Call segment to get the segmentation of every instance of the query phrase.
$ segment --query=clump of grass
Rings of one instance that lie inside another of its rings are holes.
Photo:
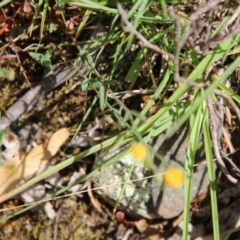
[[[214,131],[210,127],[213,123],[211,119],[212,114],[211,105],[217,102],[218,96],[223,97],[230,108],[238,111],[235,102],[240,103],[240,99],[238,95],[228,88],[224,84],[240,64],[240,59],[236,57],[239,51],[240,33],[225,34],[224,29],[236,10],[232,8],[229,13],[217,21],[210,18],[206,19],[211,27],[207,35],[202,34],[206,26],[202,25],[202,32],[193,27],[198,25],[203,13],[212,11],[221,1],[212,1],[202,7],[198,6],[197,10],[192,13],[179,11],[176,6],[185,10],[189,5],[184,1],[163,1],[159,3],[154,1],[139,0],[134,3],[125,0],[122,5],[108,5],[104,2],[82,1],[73,1],[65,0],[58,3],[60,7],[65,4],[86,10],[87,19],[77,27],[77,36],[93,22],[106,16],[112,20],[106,27],[110,30],[102,37],[95,40],[89,40],[90,45],[88,49],[79,50],[77,61],[84,61],[90,73],[81,84],[82,91],[95,90],[97,96],[88,110],[87,115],[99,106],[102,112],[111,112],[113,117],[125,131],[60,163],[24,184],[12,193],[15,194],[54,173],[70,165],[78,159],[94,153],[102,149],[110,147],[117,148],[136,139],[140,142],[149,143],[152,139],[171,127],[170,136],[180,129],[184,123],[189,122],[189,146],[186,156],[185,172],[186,171],[185,185],[184,228],[183,239],[187,239],[190,205],[191,180],[193,172],[194,160],[200,135],[203,131],[204,139],[204,147],[206,154],[210,184],[214,238],[219,239],[218,215],[215,180],[212,161],[213,155],[217,153],[214,147]],[[125,74],[122,85],[129,86],[125,94],[133,90],[144,88],[154,91],[150,99],[139,112],[134,109],[122,99],[115,96],[110,100],[108,96],[116,94],[112,87],[116,82],[116,74],[123,59],[130,53],[130,48],[135,44],[141,46],[137,52],[136,57],[131,64]],[[111,69],[103,76],[97,70],[97,60],[108,44],[115,45],[115,53],[109,58]],[[177,183],[182,184],[183,177],[178,170],[169,169],[165,178],[167,183],[174,186],[172,174],[178,177]],[[56,196],[66,191],[74,185],[85,180],[98,173],[98,168],[69,186],[63,188],[55,193]],[[157,54],[162,60],[161,70],[156,77],[153,73],[153,66],[155,62],[151,59]],[[133,150],[133,155],[138,160],[147,154],[143,145],[137,145]],[[223,73],[219,75],[214,71],[214,67],[220,60],[224,64],[226,59],[231,62],[223,68]],[[104,168],[118,160],[122,152],[100,168]],[[41,13],[47,15],[47,0]],[[43,17],[40,32],[41,38],[44,24],[46,17]],[[140,83],[135,83],[140,75],[144,75]],[[97,52],[96,60],[91,57],[92,52]],[[156,111],[148,112],[154,104]],[[87,121],[87,116],[80,125],[78,129]],[[15,214],[19,214],[35,205],[33,205]],[[147,71],[146,75],[142,71],[143,65]],[[213,27],[215,21],[219,27]],[[39,2],[39,8],[43,2]]]

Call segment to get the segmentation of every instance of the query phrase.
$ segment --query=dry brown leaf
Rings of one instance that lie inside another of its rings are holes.
[[[140,219],[139,221],[135,221],[135,225],[139,231],[140,233],[144,234],[145,237],[150,240],[158,240],[160,237],[161,231],[162,233],[161,227],[160,229],[158,225],[153,226],[149,225],[148,224],[145,219]]]
[[[139,232],[141,233],[145,232],[148,227],[148,225],[145,219],[140,219],[140,220],[135,222],[135,224]]]
[[[27,153],[19,155],[10,160],[6,163],[0,167],[0,174],[1,178],[0,187],[0,196],[14,189],[23,179],[27,179],[32,176],[37,172],[44,169],[47,165],[52,156],[54,156],[62,145],[67,139],[69,136],[69,132],[66,128],[62,128],[55,133],[47,143],[38,145],[38,146],[32,149]]]

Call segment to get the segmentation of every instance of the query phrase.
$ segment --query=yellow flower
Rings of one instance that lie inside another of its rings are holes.
[[[132,147],[132,149],[131,153],[133,157],[136,161],[141,161],[145,160],[145,157],[146,159],[148,153],[148,149],[147,149],[146,145],[145,145],[141,143],[138,143]]]
[[[168,186],[175,189],[178,189],[182,187],[184,182],[184,173],[182,169],[175,167],[171,167],[167,169],[164,175],[164,183]]]

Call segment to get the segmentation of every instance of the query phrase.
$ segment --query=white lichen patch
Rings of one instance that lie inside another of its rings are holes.
[[[144,177],[149,176],[150,172],[149,170],[145,169],[142,162],[136,162],[133,158],[131,153],[125,156],[120,158],[117,162],[101,170],[101,172],[93,177],[95,187],[104,187],[97,192],[104,197],[112,200],[115,202],[118,200],[124,184],[130,173],[130,178],[126,185],[122,198],[120,200],[120,206],[127,211],[136,213],[142,216],[148,217],[147,203],[150,199],[151,195],[151,184],[149,179],[143,179]],[[107,154],[103,157],[98,157],[95,162],[94,169],[99,167],[117,155],[121,151],[117,150],[114,154]],[[130,172],[133,164],[135,164],[133,168],[132,172]]]

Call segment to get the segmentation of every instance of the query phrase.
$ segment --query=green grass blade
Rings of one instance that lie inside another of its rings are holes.
[[[42,13],[41,14],[41,18],[40,33],[40,42],[41,42],[43,35],[44,27],[46,18],[47,12],[49,5],[49,0],[44,0],[44,4]]]
[[[128,174],[126,178],[124,179],[124,183],[122,187],[116,202],[115,203],[113,210],[113,213],[115,213],[117,209],[118,208],[121,201],[123,197],[124,191],[125,193],[126,188],[131,176],[131,172],[132,173],[134,168],[136,164],[136,162],[135,162],[131,165],[131,169],[130,169]]]
[[[12,0],[4,0],[0,3],[0,7],[2,7],[12,2]]]
[[[82,120],[79,125],[72,139],[74,139],[78,133],[80,131],[83,124],[84,123],[91,112],[93,108],[97,101],[97,96],[95,96],[92,102],[87,111],[84,115]]]
[[[131,66],[131,67],[128,72],[125,78],[126,83],[127,82],[131,82],[138,71],[142,61],[143,61],[144,56],[147,54],[148,50],[149,49],[143,48],[145,49],[141,49],[139,53],[137,55],[134,62]]]
[[[199,99],[196,103],[192,108],[190,112],[186,113],[178,122],[173,129],[173,133],[179,129],[182,124],[188,119],[191,114],[197,110],[197,109],[206,98],[208,96],[219,86],[219,84],[226,80],[239,65],[240,63],[240,58],[237,58],[234,62],[230,64],[230,65],[219,78],[215,81],[207,88]],[[172,98],[173,97],[175,97],[175,94],[177,91],[173,94]],[[222,53],[222,57],[223,55],[225,53]],[[182,90],[184,90],[184,85],[183,88]],[[169,101],[171,99],[170,97]],[[185,86],[187,87],[186,84]]]
[[[140,19],[144,14],[151,2],[152,1],[144,0],[139,0],[135,3],[134,8],[137,5],[139,5],[139,10],[138,8],[137,15],[135,17],[133,24],[133,28],[136,29],[137,29],[137,28],[139,24]],[[131,46],[133,41],[134,35],[134,34],[132,31],[129,36],[127,46],[127,47],[125,48],[130,49]]]
[[[31,22],[30,29],[30,36],[31,36],[35,21],[39,12],[40,12],[40,9],[43,3],[43,0],[39,0],[39,2],[38,2],[36,10],[35,9],[34,15]]]
[[[211,204],[212,214],[213,228],[214,238],[215,240],[219,240],[220,238],[219,225],[218,211],[217,198],[216,188],[215,175],[213,161],[213,157],[211,139],[209,129],[209,116],[206,104],[204,104],[204,107],[205,115],[203,127],[204,133],[204,145],[207,163],[209,181],[210,183],[210,188]]]
[[[187,157],[185,165],[186,179],[185,177],[184,189],[185,193],[184,198],[184,218],[183,235],[183,239],[186,240],[188,239],[188,229],[190,216],[190,212],[189,207],[190,209],[191,193],[192,179],[193,173],[194,161],[197,148],[201,129],[204,115],[203,114],[202,108],[199,108],[195,115],[191,115],[189,123],[189,135],[188,142]]]
[[[56,172],[56,167],[58,171],[73,163],[75,160],[80,159],[76,157],[79,156],[85,156],[90,155],[89,150],[87,150],[74,157],[72,157],[61,163],[49,169],[42,173],[38,176],[23,184],[16,189],[16,190],[12,191],[13,195],[17,194],[21,192],[40,180],[38,179],[43,179],[47,177],[48,176],[52,175],[53,172]],[[53,194],[43,199],[42,202],[48,201],[49,200],[65,192],[72,187],[84,181],[97,174],[101,171],[101,169],[105,168],[112,164],[113,164],[118,161],[118,159],[123,157],[130,153],[130,149],[128,149],[114,157],[112,159],[90,173],[80,178],[66,187],[64,187]],[[23,209],[12,214],[10,214],[0,220],[0,222],[5,221],[26,211],[27,211],[40,204],[41,203],[35,203],[37,204],[33,204]],[[101,145],[103,144],[98,144],[95,149],[96,149],[100,150],[102,146]],[[116,141],[117,137],[113,140]],[[111,141],[112,144],[115,143]]]
[[[221,83],[220,85],[219,83],[219,88],[224,91],[228,95],[238,103],[240,104],[240,96],[234,92],[231,88],[228,88],[225,84]],[[215,81],[218,80],[214,77],[211,78]]]
[[[85,13],[84,12],[83,22],[82,20],[78,27],[76,34],[76,38],[78,38],[80,34],[87,22],[89,18],[92,13],[92,11],[87,9]]]
[[[126,138],[126,132],[107,140],[102,143],[96,145],[66,160],[54,166],[35,177],[18,187],[10,193],[7,195],[10,197],[14,196],[19,193],[23,192],[25,190],[29,187],[43,179],[44,179],[74,163],[77,160],[90,155],[102,149],[115,145],[119,146],[133,139],[133,137],[129,138]]]
[[[63,2],[70,5],[79,7],[80,8],[85,8],[91,10],[98,11],[102,11],[107,13],[118,14],[118,10],[115,8],[111,8],[103,5],[99,3],[93,2],[95,1],[88,0],[74,1],[65,0],[61,1]]]

